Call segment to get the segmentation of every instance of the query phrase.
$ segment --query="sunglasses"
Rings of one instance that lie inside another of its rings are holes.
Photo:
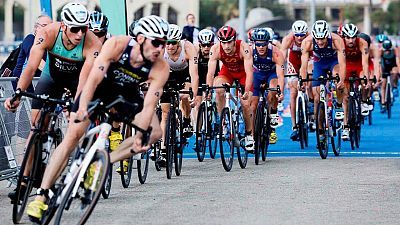
[[[81,27],[70,27],[70,31],[73,33],[78,33],[80,30],[82,33],[86,33],[88,29],[88,28],[87,26],[83,26]]]
[[[210,47],[215,43],[210,43],[206,44],[200,44],[202,48],[203,47]]]
[[[178,44],[178,41],[176,40],[167,40],[166,43],[166,45],[174,45]]]
[[[294,34],[294,36],[299,37],[303,37],[307,34],[303,33],[296,33],[298,34]]]
[[[166,41],[159,39],[153,39],[152,41],[151,39],[151,43],[155,48],[159,48],[157,47],[162,46],[164,48],[166,44]]]
[[[263,47],[267,46],[267,42],[255,42],[255,46],[259,47]]]
[[[106,34],[106,32],[93,32],[96,36],[100,38],[105,36]]]

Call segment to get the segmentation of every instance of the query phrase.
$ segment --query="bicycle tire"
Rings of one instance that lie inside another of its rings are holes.
[[[349,104],[348,109],[349,107],[348,116],[348,124],[350,131],[349,129],[349,134],[351,149],[354,150],[355,148],[355,128],[356,130],[355,125],[356,127],[355,123],[356,121],[354,113],[356,112],[354,99],[351,97],[349,100]]]
[[[232,119],[230,113],[229,108],[224,108],[221,114],[219,131],[219,135],[220,139],[219,138],[220,146],[220,152],[222,164],[224,169],[228,172],[232,169],[234,154],[234,138],[233,140],[234,131],[232,125]],[[225,149],[224,145],[225,141],[229,146],[226,147],[230,148],[225,153]],[[226,131],[226,134],[223,133]]]
[[[297,114],[298,119],[297,123],[297,127],[299,134],[299,140],[301,149],[304,149],[305,145],[305,139],[304,126],[305,126],[304,122],[304,118],[303,103],[301,98],[299,98],[298,101],[298,110],[297,108],[298,116]]]
[[[335,148],[333,148],[333,151],[335,156],[339,156],[340,155],[341,147],[341,137],[342,129],[340,127],[340,121],[336,120],[334,117],[334,115],[332,115],[333,117],[333,128],[332,126],[334,136],[332,141],[335,143]],[[336,142],[335,140],[336,138]]]
[[[242,169],[246,168],[248,159],[248,152],[245,148],[244,143],[242,143],[242,141],[244,142],[246,127],[245,129],[245,124],[242,107],[240,107],[239,110],[239,114],[237,118],[236,125],[235,124],[236,129],[234,129],[238,132],[234,132],[238,139],[239,143],[239,144],[236,148],[238,159],[239,164]],[[243,127],[239,127],[240,123],[241,120],[243,124]]]
[[[326,160],[328,153],[328,136],[326,130],[325,108],[325,107],[323,102],[319,102],[317,110],[316,121],[316,128],[317,126],[316,133],[318,150],[321,158]],[[321,139],[320,135],[322,135],[324,139]]]
[[[203,162],[205,156],[206,146],[206,142],[207,130],[204,129],[205,125],[204,124],[208,122],[205,120],[206,116],[205,103],[202,103],[199,108],[198,115],[197,114],[196,133],[196,152],[197,158],[199,162]]]
[[[265,122],[262,127],[262,136],[263,136],[262,140],[262,144],[261,153],[262,161],[266,161],[266,157],[268,150],[270,138],[271,131],[270,122],[270,118],[268,109],[266,107],[268,106],[264,106],[264,118]]]
[[[219,117],[218,114],[216,107],[216,103],[214,102],[210,108],[211,112],[210,114],[212,117],[209,122],[210,124],[208,133],[210,140],[209,144],[209,148],[210,158],[215,159],[216,155],[218,142],[217,137],[217,135],[219,131],[219,125],[217,119]]]
[[[109,155],[107,151],[98,149],[93,157],[92,161],[86,169],[88,170],[93,162],[101,162],[101,170],[98,181],[97,186],[97,190],[90,194],[92,198],[89,204],[85,207],[87,209],[82,213],[81,209],[82,205],[78,208],[75,216],[71,210],[71,204],[73,200],[77,200],[81,201],[80,191],[87,191],[82,184],[79,187],[77,194],[79,196],[70,196],[73,194],[72,192],[76,182],[80,183],[85,179],[79,178],[79,172],[76,173],[73,178],[71,184],[66,191],[65,194],[61,200],[58,210],[56,214],[55,223],[53,223],[57,225],[62,224],[75,224],[70,221],[71,218],[79,219],[78,220],[77,224],[83,224],[87,221],[90,216],[100,197],[101,193],[101,189],[103,188],[106,181],[108,170],[109,172],[110,162]],[[71,214],[68,219],[68,222],[61,222],[61,220],[65,214],[66,211]]]
[[[108,199],[111,191],[112,182],[113,164],[110,164],[108,173],[107,174],[106,180],[104,184],[104,186],[101,190],[101,194],[104,199]],[[110,150],[111,149],[108,149],[108,155]],[[123,167],[120,168],[123,169]],[[122,172],[123,174],[123,171]]]
[[[389,84],[387,84],[386,91],[387,89],[386,94],[386,103],[387,111],[388,119],[391,119],[391,107],[392,103],[391,94],[391,85]],[[386,79],[390,79],[390,75],[389,77]]]
[[[54,193],[53,197],[48,200],[47,201],[48,209],[44,211],[41,219],[41,223],[40,224],[44,225],[48,225],[51,221],[54,216],[56,211],[57,211],[58,205],[57,200],[60,195],[62,191],[63,187],[59,187],[57,188],[52,188],[53,193]]]
[[[141,153],[141,158],[140,160],[136,160],[137,166],[138,178],[140,183],[143,184],[144,184],[147,178],[148,173],[149,161],[149,151],[145,151],[147,152]]]
[[[27,146],[23,161],[20,167],[17,184],[16,191],[16,198],[13,203],[13,210],[12,217],[14,224],[20,223],[26,207],[27,202],[31,192],[35,185],[35,180],[40,172],[42,159],[41,151],[42,147],[42,142],[40,133],[32,133],[32,135]],[[27,178],[23,176],[23,174],[28,162],[29,156],[31,152],[33,153],[32,162],[32,167],[29,175]],[[21,196],[21,191],[22,182],[26,183],[26,189],[25,193]],[[39,154],[39,150],[36,149],[41,149]],[[21,204],[18,203],[22,200]]]
[[[129,157],[128,161],[128,165],[126,173],[122,171],[124,171],[124,160],[121,160],[119,164],[120,164],[121,171],[120,176],[122,185],[124,188],[128,188],[130,184],[132,173],[132,169],[133,161],[132,157]],[[126,124],[123,124],[122,133],[124,137],[123,136],[123,140],[125,140],[130,137],[132,136],[132,128]],[[127,160],[126,158],[125,160]],[[112,171],[111,172],[112,174]]]
[[[166,138],[165,142],[167,154],[166,155],[166,169],[167,179],[171,179],[172,175],[173,164],[175,144],[176,128],[175,114],[174,109],[170,109],[168,116],[166,130]]]
[[[183,134],[183,118],[181,110],[178,110],[177,113],[177,125],[179,134],[179,139],[175,141],[174,158],[174,162],[175,166],[174,167],[176,176],[180,176],[182,168],[183,156],[183,151],[186,144],[186,139]]]
[[[263,118],[263,112],[264,112],[262,103],[259,103],[257,107],[256,113],[256,117],[254,127],[254,135],[255,147],[254,151],[255,163],[257,165],[259,165],[259,160],[261,155],[262,141],[263,138],[262,133],[262,128],[264,119]]]

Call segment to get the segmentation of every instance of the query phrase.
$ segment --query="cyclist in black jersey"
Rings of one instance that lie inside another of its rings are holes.
[[[169,25],[165,20],[157,16],[148,16],[141,19],[135,29],[136,41],[128,36],[113,37],[105,43],[91,71],[82,93],[78,96],[73,107],[67,133],[63,140],[54,152],[44,174],[40,193],[30,205],[32,211],[36,211],[35,217],[39,219],[47,208],[45,204],[46,196],[42,193],[47,193],[67,164],[69,155],[73,151],[90,124],[87,113],[88,103],[93,99],[100,99],[107,105],[119,95],[130,101],[138,104],[140,113],[132,115],[132,108],[124,106],[115,107],[119,114],[135,116],[133,123],[146,131],[150,125],[153,129],[147,146],[142,146],[142,133],[140,132],[122,142],[118,149],[109,154],[111,163],[130,157],[135,154],[145,152],[150,145],[161,137],[161,131],[158,119],[155,115],[154,109],[161,96],[163,87],[168,78],[169,67],[161,55],[164,48]],[[139,85],[144,82],[149,83],[149,88],[144,98],[140,91]],[[80,123],[75,123],[74,120],[80,120]]]

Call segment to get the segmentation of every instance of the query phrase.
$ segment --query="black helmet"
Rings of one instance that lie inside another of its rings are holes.
[[[96,30],[103,32],[107,32],[108,29],[109,21],[108,19],[103,13],[95,11],[90,14],[89,26],[89,30],[93,31]]]
[[[386,50],[390,50],[392,47],[392,42],[389,40],[384,40],[382,44],[382,47]]]

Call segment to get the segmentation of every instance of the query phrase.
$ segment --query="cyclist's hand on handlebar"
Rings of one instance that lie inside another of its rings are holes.
[[[141,132],[136,132],[135,136],[134,137],[133,144],[133,148],[136,153],[141,153],[147,151],[150,147],[150,145],[146,144],[148,145],[142,146],[142,137],[143,137]]]
[[[86,109],[80,109],[80,107],[76,113],[76,117],[75,122],[83,121],[87,119],[88,117],[88,113]]]
[[[307,83],[305,82],[303,82],[301,87],[300,85],[299,87],[299,91],[305,91],[307,87]]]
[[[11,104],[12,97],[9,98],[8,97],[4,103],[4,106],[7,111],[15,112],[17,109],[20,103],[20,100],[18,98]]]
[[[247,92],[243,92],[245,93],[241,96],[242,100],[248,100],[249,96],[249,93]]]

